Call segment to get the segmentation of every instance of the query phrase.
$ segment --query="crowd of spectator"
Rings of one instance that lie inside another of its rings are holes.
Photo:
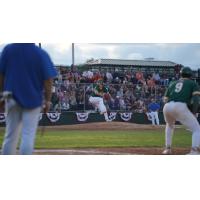
[[[52,104],[51,111],[79,111],[90,110],[94,109],[89,103],[88,99],[92,92],[93,85],[97,80],[102,79],[109,89],[109,93],[111,94],[111,98],[105,100],[105,104],[108,110],[113,111],[122,111],[143,112],[151,100],[154,99],[162,106],[163,105],[162,98],[164,94],[166,87],[172,79],[178,79],[179,75],[174,74],[174,78],[170,78],[166,72],[160,73],[157,71],[151,72],[143,72],[140,70],[133,72],[128,71],[122,72],[116,71],[112,73],[108,71],[104,72],[97,71],[92,71],[74,72],[66,68],[58,68],[58,75],[54,82],[53,92],[52,99]]]

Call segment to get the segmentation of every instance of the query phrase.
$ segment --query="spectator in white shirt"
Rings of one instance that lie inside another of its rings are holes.
[[[106,72],[106,77],[108,82],[111,83],[113,79],[113,77],[111,73],[110,72]]]

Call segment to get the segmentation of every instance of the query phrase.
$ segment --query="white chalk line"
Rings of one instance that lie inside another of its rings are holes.
[[[103,151],[92,149],[85,150],[79,149],[38,149],[34,150],[34,153],[42,153],[40,154],[45,153],[47,153],[52,154],[50,153],[66,154],[71,154],[69,155],[78,154],[82,154],[91,155],[89,154],[94,155],[92,154],[99,155],[106,155],[104,154],[113,155],[131,155],[131,153],[126,153],[111,151]]]

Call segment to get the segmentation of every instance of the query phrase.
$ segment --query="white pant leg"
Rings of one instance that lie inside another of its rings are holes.
[[[21,127],[22,123],[22,110],[20,106],[12,99],[8,99],[6,102],[6,115],[7,113],[6,120],[6,131],[3,143],[2,150],[2,154],[7,155],[12,155],[16,154],[16,150],[20,134]]]
[[[99,100],[101,98],[97,97],[92,97],[92,96],[89,98],[89,102],[96,108],[98,108]]]
[[[159,125],[159,121],[158,112],[156,110],[154,113],[155,120],[157,125]]]
[[[103,99],[102,97],[99,103],[99,109],[101,114],[103,114],[107,112],[106,106],[104,104]]]
[[[177,118],[179,121],[189,129],[192,131],[192,147],[197,148],[195,147],[200,147],[200,126],[198,120],[196,118],[190,111],[186,105],[182,106],[182,108],[183,111],[181,115],[181,111]]]
[[[175,118],[174,119],[180,122],[185,126],[192,131],[192,147],[199,147],[200,145],[200,126],[196,118],[189,110],[186,104],[185,103],[175,102],[170,102],[165,105],[163,110],[164,114],[164,116],[167,115],[167,118],[166,116],[169,126],[170,124],[169,119]]]
[[[154,112],[150,112],[151,119],[152,125],[155,125],[155,117]]]
[[[151,117],[150,113],[147,112],[146,114],[149,121],[151,121]]]
[[[24,109],[22,115],[22,132],[20,148],[20,154],[24,155],[28,155],[32,154],[34,148],[35,136],[38,125],[39,119],[39,117],[41,109],[39,106],[38,108],[32,109]]]
[[[173,113],[173,107],[172,103],[169,103],[165,104],[165,105],[163,109],[164,118],[166,123],[165,132],[165,146],[167,147],[171,147],[172,145],[172,139],[174,131],[175,126],[174,125],[176,120],[175,120]]]
[[[106,108],[103,101],[103,98],[99,97],[90,97],[89,100],[92,105],[96,107],[97,107],[101,114],[105,113],[106,112]]]

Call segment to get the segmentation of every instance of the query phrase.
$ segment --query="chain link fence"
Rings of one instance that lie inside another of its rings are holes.
[[[104,102],[106,106],[108,111],[124,111],[135,112],[142,113],[153,98],[160,104],[162,109],[163,102],[162,98],[166,89],[166,87],[162,85],[157,85],[153,87],[146,86],[148,85],[127,83],[128,84],[105,84],[106,87],[108,87],[111,98],[105,99],[104,98]],[[95,111],[93,106],[89,102],[89,97],[91,96],[94,84],[90,83],[72,83],[74,84],[66,83],[59,83],[54,85],[53,91],[51,111],[53,112],[57,111],[62,112],[80,112]]]

